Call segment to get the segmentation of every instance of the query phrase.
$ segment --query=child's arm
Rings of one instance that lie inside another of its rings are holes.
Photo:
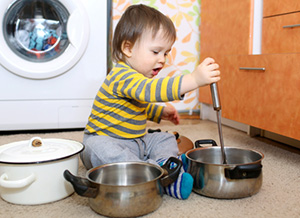
[[[172,106],[168,105],[164,107],[163,110],[161,118],[163,120],[167,120],[175,124],[176,125],[178,125],[180,120],[177,110]]]
[[[212,58],[206,58],[202,63],[198,65],[196,69],[191,74],[187,74],[183,77],[181,85],[180,94],[182,95],[199,87],[203,86],[208,85],[214,82],[218,82],[220,79],[220,71],[218,70],[219,66]]]

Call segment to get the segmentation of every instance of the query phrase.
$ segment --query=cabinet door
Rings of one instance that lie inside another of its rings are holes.
[[[282,135],[300,140],[300,69],[300,54],[274,54],[270,55],[256,55],[224,56],[219,60],[221,65],[222,75],[222,79],[219,85],[222,108],[222,113],[223,117],[250,125]],[[265,68],[265,71],[261,70],[241,70],[240,67],[253,68]]]
[[[252,51],[250,40],[252,29],[251,31],[252,14],[251,10],[252,6],[252,0],[245,0],[241,1],[231,0],[202,0],[201,5],[201,24],[200,29],[201,33],[200,46],[202,59],[205,56],[219,54],[250,54]]]
[[[300,11],[300,1],[298,0],[264,0],[263,3],[263,16],[265,17],[272,16],[276,15],[289,13],[297,11]]]
[[[293,13],[284,15],[265,18],[263,19],[262,40],[262,54],[271,53],[293,53],[300,52],[300,12],[296,12],[298,13]]]
[[[207,57],[213,57],[218,63],[217,55],[240,54],[252,54],[252,14],[253,0],[244,0],[240,1],[234,0],[201,0],[201,24],[200,29],[201,33],[200,40],[200,61],[203,61]],[[199,89],[199,101],[210,104],[212,103],[210,91],[209,87],[204,87]]]

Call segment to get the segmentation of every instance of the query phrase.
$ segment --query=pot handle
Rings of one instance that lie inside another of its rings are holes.
[[[176,181],[180,172],[181,166],[182,168],[182,163],[179,159],[174,157],[170,157],[163,166],[160,167],[164,169],[167,171],[167,175],[166,175],[160,180],[162,185],[163,186],[165,187],[172,183]],[[171,164],[174,163],[177,165],[173,168],[171,168]]]
[[[161,129],[157,128],[159,129],[148,129],[148,133],[162,132],[161,131]],[[173,132],[174,135],[176,139],[176,141],[179,137],[179,133],[177,132]],[[168,132],[167,130],[166,132]]]
[[[161,129],[157,128],[159,129],[148,129],[148,133],[161,132]]]
[[[19,180],[13,180],[15,181],[9,180],[8,181],[9,177],[6,173],[3,173],[0,178],[0,186],[6,188],[23,188],[28,186],[33,183],[36,179],[36,177],[34,173],[33,173],[27,177]]]
[[[211,144],[213,146],[217,146],[217,144],[214,140],[210,139],[201,139],[203,140],[199,140],[195,141],[195,147],[197,148],[202,147],[201,144]]]
[[[248,165],[239,165],[232,169],[226,168],[225,169],[225,177],[231,179],[243,179],[258,178],[261,173],[262,169],[262,165],[260,164],[250,164]]]
[[[63,175],[66,180],[72,184],[75,191],[78,195],[85,197],[95,198],[97,196],[98,192],[98,188],[94,186],[92,186],[94,185],[87,180],[87,179],[75,176],[68,170],[65,170]]]

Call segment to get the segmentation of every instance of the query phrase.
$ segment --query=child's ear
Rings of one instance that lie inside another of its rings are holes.
[[[132,43],[128,41],[123,41],[121,48],[121,49],[123,53],[124,54],[128,57],[130,58],[132,55]]]

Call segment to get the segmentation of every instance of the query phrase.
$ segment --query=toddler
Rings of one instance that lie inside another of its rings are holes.
[[[153,8],[142,5],[133,5],[127,8],[116,27],[112,43],[112,54],[116,64],[104,81],[95,98],[91,114],[85,129],[83,142],[86,148],[81,154],[81,159],[87,169],[108,163],[134,161],[144,161],[152,164],[163,165],[170,156],[177,156],[178,148],[175,136],[169,133],[146,133],[146,125],[147,119],[158,123],[162,120],[168,120],[177,125],[179,121],[179,115],[173,107],[157,105],[156,102],[165,102],[183,99],[184,94],[197,88],[220,80],[218,66],[212,58],[207,58],[190,74],[161,78],[154,78],[164,66],[168,55],[176,39],[176,30],[171,20],[160,12]],[[187,199],[192,191],[193,179],[191,175],[186,172],[187,168],[186,157],[184,155],[177,157],[184,163],[177,181],[165,188],[166,194],[179,199]]]

